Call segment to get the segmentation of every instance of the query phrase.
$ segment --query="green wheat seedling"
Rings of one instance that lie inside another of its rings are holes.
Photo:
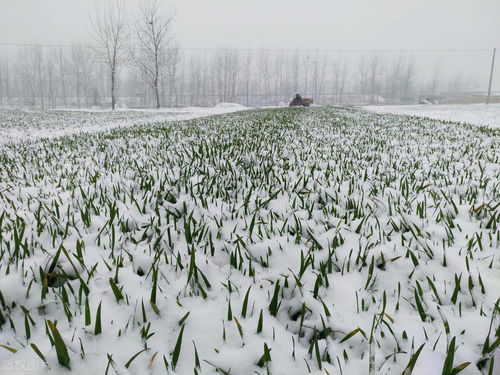
[[[28,351],[45,365],[69,367],[75,372],[105,372],[147,371],[154,374],[187,371],[198,375],[215,370],[223,374],[267,372],[349,374],[364,368],[368,374],[412,374],[418,371],[427,350],[444,359],[438,366],[444,375],[478,371],[485,375],[495,375],[499,345],[498,296],[494,294],[499,270],[500,223],[500,133],[495,129],[413,117],[373,114],[353,108],[318,107],[306,109],[261,109],[179,122],[160,122],[113,130],[0,144],[0,347],[6,357]],[[106,121],[125,121],[159,115],[132,111],[90,113],[54,111],[0,111],[0,131],[7,129],[39,129],[69,122],[74,126],[91,125],[97,129]],[[107,354],[102,363],[92,359]],[[454,363],[460,353],[464,363]]]

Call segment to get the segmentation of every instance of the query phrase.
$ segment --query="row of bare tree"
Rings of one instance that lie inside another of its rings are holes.
[[[294,92],[313,97],[318,104],[398,103],[411,101],[416,91],[436,92],[440,85],[439,75],[435,74],[425,87],[417,86],[417,70],[412,59],[399,56],[388,62],[375,55],[360,56],[356,59],[331,56],[327,54],[260,50],[256,51],[240,51],[233,49],[224,49],[208,52],[194,52],[171,48],[161,57],[169,60],[160,64],[156,63],[153,55],[148,59],[135,58],[110,68],[110,62],[92,48],[82,47],[67,48],[57,47],[52,48],[35,46],[22,48],[14,54],[0,54],[0,106],[24,106],[45,108],[64,107],[116,106],[151,107],[210,106],[222,102],[236,102],[250,106],[274,105],[287,100]]]
[[[222,102],[236,102],[249,106],[275,105],[288,99],[295,91],[313,97],[317,103],[330,104],[402,103],[412,101],[416,90],[435,93],[442,84],[438,68],[424,85],[417,85],[417,70],[415,60],[409,55],[382,56],[375,54],[343,56],[320,52],[277,50],[242,50],[227,48],[209,51],[180,50],[174,40],[173,27],[174,14],[163,8],[160,0],[148,0],[143,2],[140,10],[134,18],[128,17],[122,0],[100,2],[90,18],[96,46],[53,47],[31,46],[0,52],[0,106],[24,106],[44,108],[65,107],[117,106],[148,107],[210,106]]]
[[[144,80],[154,92],[156,108],[160,108],[160,80],[166,66],[170,65],[171,55],[174,55],[172,46],[173,42],[172,23],[174,16],[163,9],[159,0],[148,0],[143,2],[138,16],[131,20],[127,17],[123,0],[112,0],[98,3],[91,21],[95,39],[99,46],[110,74],[111,107],[115,110],[116,102],[116,81],[118,70],[123,64],[130,62],[138,68]]]

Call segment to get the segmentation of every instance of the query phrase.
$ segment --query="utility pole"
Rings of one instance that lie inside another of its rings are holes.
[[[494,68],[495,60],[496,48],[493,49],[493,54],[491,68],[489,83],[488,89],[487,102],[486,104],[489,104],[490,102],[491,91],[492,83]]]

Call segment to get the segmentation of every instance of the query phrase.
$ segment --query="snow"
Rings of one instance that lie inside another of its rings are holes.
[[[248,108],[238,103],[232,103],[224,102],[216,105],[214,108],[219,109],[235,109],[240,110]]]
[[[107,109],[102,110],[90,109],[61,109],[46,111],[22,110],[0,110],[0,144],[44,138],[52,138],[83,133],[107,131],[117,128],[123,128],[169,121],[175,121],[190,120],[198,118],[235,112],[248,109],[242,106],[226,106],[222,105],[213,108],[201,107],[171,108],[164,108],[156,110],[146,110],[119,108],[114,111]]]
[[[493,104],[472,104],[464,105],[458,104],[448,105],[444,104],[430,105],[420,105],[368,106],[362,108],[377,113],[386,113],[424,117],[440,120],[467,123],[482,126],[486,126],[500,128],[500,102]]]
[[[19,135],[0,146],[0,307],[6,322],[0,323],[0,344],[18,351],[14,354],[0,346],[0,374],[21,373],[10,370],[21,363],[31,363],[24,373],[41,374],[114,374],[246,374],[303,375],[338,374],[401,375],[417,347],[425,345],[412,375],[441,374],[450,338],[456,337],[455,365],[472,362],[460,375],[482,375],[476,364],[481,358],[486,336],[493,344],[500,317],[492,312],[500,292],[500,228],[498,224],[500,136],[495,130],[342,108],[279,109],[247,111],[180,122],[176,120],[226,109],[98,112],[0,112],[2,138],[19,131]],[[71,372],[61,367],[46,330],[46,320],[56,321],[70,358]],[[184,334],[177,366],[173,370],[174,352],[181,330]],[[101,309],[102,333],[95,334],[98,305]],[[272,361],[258,365],[266,345]],[[36,355],[30,344],[35,344],[45,356],[47,365]],[[54,279],[43,296],[45,280],[40,271]],[[111,284],[115,283],[124,298],[117,298]],[[86,323],[85,303],[89,306],[91,322]],[[247,292],[249,297],[246,314],[242,311]],[[371,352],[376,366],[369,372]],[[271,311],[275,294],[278,311]],[[418,310],[417,295],[425,313]],[[261,315],[262,329],[257,334]]]

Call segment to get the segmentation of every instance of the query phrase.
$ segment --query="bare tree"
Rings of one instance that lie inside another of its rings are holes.
[[[386,95],[386,99],[389,99],[392,104],[395,103],[395,100],[397,97],[400,102],[401,98],[401,82],[403,81],[404,63],[402,55],[398,55],[398,56],[394,58],[389,69],[387,69],[385,75]]]
[[[83,55],[81,48],[76,48],[72,50],[70,55],[71,67],[73,71],[75,79],[75,85],[77,102],[77,106],[80,107],[81,106],[80,99],[80,95],[81,89],[80,91],[81,81],[81,63]]]
[[[366,56],[362,55],[359,58],[357,62],[358,74],[358,80],[359,90],[362,98],[362,102],[366,104],[366,99],[368,91],[369,83],[369,66],[367,62]]]
[[[323,88],[325,80],[326,69],[328,64],[328,59],[326,55],[322,55],[321,57],[317,55],[314,61],[313,78],[313,96],[318,103],[320,102]]]
[[[0,55],[0,106],[1,108],[4,104],[4,97],[5,97],[9,96],[7,95],[5,87],[7,86],[5,83],[8,77],[4,71],[4,66],[8,65],[3,62],[4,59],[1,53]]]
[[[408,103],[411,99],[411,95],[413,94],[414,84],[415,86],[416,68],[415,61],[413,57],[409,57],[407,62],[406,69],[403,76],[402,86],[402,90],[404,94],[404,100]]]
[[[339,104],[343,104],[343,97],[347,79],[347,65],[344,59],[341,62],[340,57],[335,59],[333,66],[333,87],[335,99],[335,103]]]
[[[457,73],[451,81],[450,80],[449,87],[449,91],[454,94],[459,93],[464,90],[464,89],[467,85],[466,81],[461,74]]]
[[[239,71],[240,61],[238,52],[232,49],[224,48],[219,51],[214,56],[212,64],[212,70],[215,75],[215,79],[219,101],[223,102],[232,101],[234,100],[236,92],[237,80],[237,75]]]
[[[439,65],[436,65],[434,71],[432,79],[430,86],[430,92],[435,95],[438,90],[440,85],[440,76],[441,70]]]
[[[270,89],[271,74],[271,70],[270,66],[271,62],[270,60],[269,51],[263,49],[259,50],[258,57],[258,75],[259,99],[259,105],[263,105],[263,97],[266,105],[268,104],[268,97]]]
[[[189,84],[190,104],[194,104],[195,106],[199,106],[199,100],[202,88],[202,70],[203,64],[199,56],[195,55],[190,58],[189,63],[190,61],[189,68]]]
[[[28,104],[32,107],[36,107],[37,87],[37,76],[38,71],[37,69],[38,65],[37,61],[40,54],[40,49],[35,47],[30,48],[26,47],[19,52],[18,61],[17,65],[19,70],[21,88],[24,92],[24,96],[32,98]]]
[[[111,106],[114,111],[116,105],[116,99],[115,95],[116,85],[116,78],[118,69],[126,60],[127,19],[125,12],[125,8],[123,0],[108,0],[105,2],[99,2],[96,6],[94,14],[91,18],[92,27],[94,32],[94,37],[104,52],[106,63],[110,69],[111,97]]]
[[[89,104],[89,95],[90,97],[89,88],[94,68],[95,60],[92,51],[88,49],[84,55],[82,60],[81,67],[81,72],[83,81],[85,98],[85,104],[88,108]]]
[[[54,95],[55,67],[54,60],[55,62],[55,56],[52,51],[48,51],[46,62],[45,74],[47,82],[47,93],[48,107],[54,107]]]
[[[299,91],[299,86],[300,64],[300,54],[298,50],[296,50],[293,54],[291,58],[291,65],[292,83],[294,93]]]
[[[369,59],[369,83],[370,103],[373,104],[378,103],[378,94],[380,86],[381,65],[379,56],[372,54]]]
[[[65,64],[66,60],[63,54],[62,46],[59,49],[59,71],[60,87],[61,95],[63,98],[64,106],[67,107],[67,101],[66,82],[65,74],[66,70]]]
[[[5,75],[4,84],[5,92],[7,99],[7,105],[10,105],[11,103],[10,92],[10,69],[8,57],[5,58],[4,69]]]
[[[304,95],[307,95],[308,91],[308,84],[309,70],[309,66],[311,57],[309,53],[307,53],[304,57],[302,61],[302,68],[304,72]]]
[[[246,57],[244,60],[244,85],[245,89],[246,105],[250,107],[250,97],[251,81],[252,65],[253,55],[251,51],[247,51]]]
[[[173,42],[172,24],[175,16],[174,13],[168,12],[161,8],[161,2],[158,0],[148,0],[142,5],[139,18],[136,21],[135,28],[139,51],[133,51],[134,61],[145,76],[149,85],[154,92],[156,101],[156,107],[160,109],[160,80],[162,76],[162,71],[169,59],[170,48]]]
[[[73,71],[75,80],[76,88],[77,103],[79,108],[82,105],[80,100],[82,92],[82,90],[85,98],[85,105],[88,106],[89,105],[88,98],[88,89],[90,78],[92,72],[94,61],[91,49],[82,46],[78,46],[71,50],[70,59],[71,67]]]
[[[35,47],[34,50],[34,56],[36,64],[36,73],[38,77],[38,93],[40,98],[41,108],[41,109],[45,109],[45,99],[44,95],[45,89],[45,78],[43,74],[42,75],[43,69],[44,60],[43,57],[43,52],[41,47]]]
[[[178,98],[177,85],[179,78],[179,65],[181,61],[181,56],[177,47],[172,47],[168,56],[168,60],[166,66],[166,72],[162,73],[167,77],[164,81],[168,81],[169,106],[172,106],[175,98],[175,105],[178,106]],[[164,89],[164,94],[167,90]]]

